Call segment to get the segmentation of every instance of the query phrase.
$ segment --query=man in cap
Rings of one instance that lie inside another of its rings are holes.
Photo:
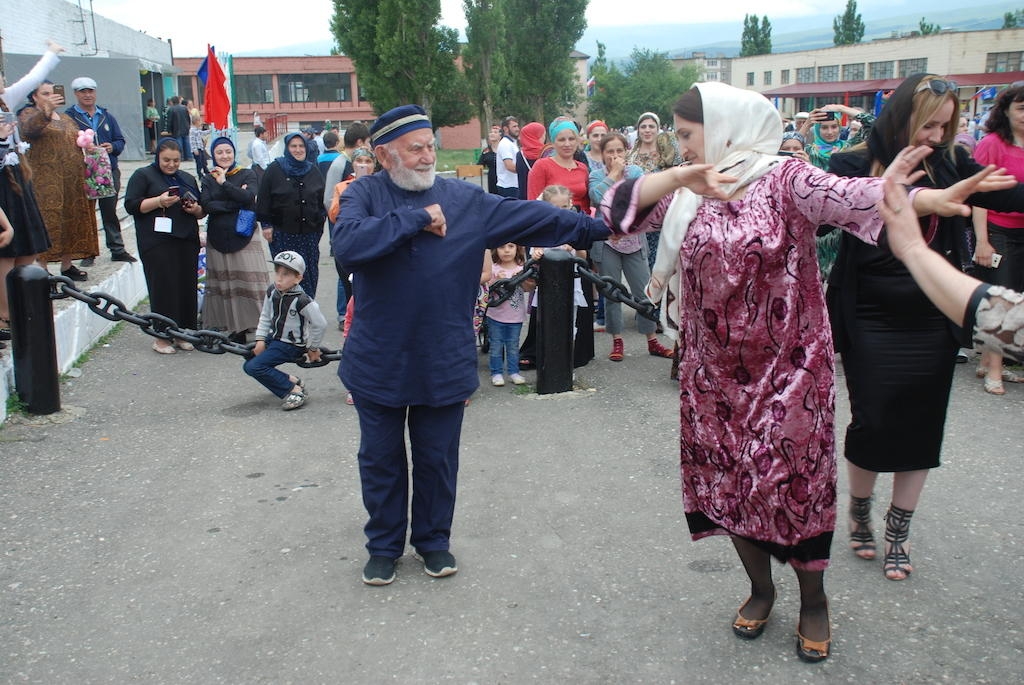
[[[353,395],[362,434],[358,454],[363,500],[370,518],[364,528],[370,558],[363,571],[363,582],[382,586],[394,581],[396,560],[404,554],[409,518],[408,464],[404,434],[408,425],[412,465],[412,507],[410,543],[430,576],[441,577],[456,573],[458,566],[448,547],[455,505],[459,442],[465,402],[478,386],[477,358],[472,321],[483,251],[511,242],[534,246],[576,245],[585,248],[593,241],[605,239],[609,232],[603,223],[586,215],[558,209],[547,203],[502,198],[458,179],[436,178],[433,128],[422,107],[407,104],[382,114],[370,128],[371,146],[384,171],[358,179],[341,197],[339,217],[332,232],[333,251],[344,267],[354,275],[355,311],[338,375]]]
[[[77,77],[70,84],[78,103],[67,108],[64,112],[74,120],[81,130],[92,129],[95,133],[95,146],[105,149],[110,159],[115,190],[115,194],[98,200],[101,223],[105,236],[106,245],[113,261],[134,262],[138,260],[126,250],[117,213],[118,194],[121,187],[121,176],[118,164],[118,158],[125,146],[125,139],[116,119],[105,109],[97,105],[97,85],[94,79],[87,77]],[[94,257],[81,260],[81,266],[91,266],[94,262]]]

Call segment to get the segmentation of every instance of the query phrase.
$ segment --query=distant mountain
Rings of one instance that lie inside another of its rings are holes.
[[[672,57],[684,57],[695,51],[734,56],[739,54],[742,23],[738,21],[696,24],[657,24],[637,26],[593,27],[587,28],[575,48],[593,58],[597,56],[597,41],[604,43],[608,60],[619,62],[628,59],[635,46],[667,53]],[[923,9],[910,15],[880,18],[865,17],[866,30],[864,41],[893,37],[893,33],[904,33],[917,30],[922,17],[945,28],[961,31],[995,29],[1001,28],[1005,12],[1017,9],[1022,5],[1011,3],[1003,3],[947,9],[945,0],[931,0],[934,10]],[[773,52],[778,53],[832,47],[833,35],[832,20],[840,11],[833,13],[775,20],[769,17],[773,27]],[[274,56],[329,55],[334,44],[331,39],[236,53],[237,57]]]
[[[628,59],[635,46],[667,53],[672,57],[686,57],[695,50],[732,57],[739,55],[742,25],[739,21],[689,25],[659,25],[588,28],[576,48],[592,57],[597,55],[597,40],[605,44],[607,58],[612,61],[622,61]],[[937,23],[945,29],[964,31],[1000,29],[1005,12],[1017,9],[1015,4],[1001,3],[979,6],[929,11],[907,15],[874,19],[865,18],[865,42],[917,30],[922,17],[930,23]],[[834,14],[812,16],[772,21],[773,54],[832,47],[834,34],[832,24]]]

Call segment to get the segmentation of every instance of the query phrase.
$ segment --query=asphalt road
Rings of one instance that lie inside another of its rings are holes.
[[[880,562],[858,561],[846,548],[842,513],[827,583],[834,627],[833,657],[821,665],[803,664],[793,653],[798,597],[794,575],[776,566],[779,600],[766,632],[758,641],[739,641],[729,630],[736,609],[747,595],[743,572],[726,538],[690,542],[681,510],[677,449],[677,387],[667,379],[667,362],[647,356],[641,335],[627,335],[624,363],[607,362],[608,337],[598,334],[598,359],[577,372],[579,392],[547,397],[486,385],[486,360],[481,356],[481,387],[467,411],[462,443],[459,497],[452,543],[461,571],[450,579],[431,579],[410,555],[402,558],[394,585],[368,588],[359,579],[365,556],[356,454],[358,425],[334,366],[302,373],[312,397],[301,411],[282,412],[275,398],[242,373],[238,357],[189,353],[155,356],[142,333],[124,327],[82,365],[82,376],[61,383],[65,410],[50,422],[15,418],[0,430],[0,481],[6,485],[0,517],[0,683],[724,683],[1007,683],[1024,681],[1024,632],[1021,627],[1024,527],[1021,515],[1024,385],[1010,386],[1002,399],[984,393],[969,364],[957,368],[942,467],[932,474],[910,532],[915,573],[902,584],[883,579]],[[333,270],[324,256],[320,300],[325,313],[333,312]],[[849,407],[839,378],[837,426],[845,427]],[[340,346],[340,333],[331,331],[325,344]],[[878,530],[885,504],[878,504],[873,519]],[[877,500],[887,502],[887,479]]]

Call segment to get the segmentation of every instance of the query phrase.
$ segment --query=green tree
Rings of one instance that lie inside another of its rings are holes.
[[[922,36],[927,35],[937,34],[941,32],[941,25],[927,22],[923,16],[919,23],[919,31]]]
[[[1004,15],[1004,22],[1002,28],[1007,29],[1017,28],[1024,25],[1024,9],[1019,9],[1015,11],[1006,12]]]
[[[358,71],[359,80],[376,112],[380,113],[400,104],[417,103],[426,109],[436,127],[465,123],[471,116],[465,76],[456,67],[459,45],[457,32],[453,29],[437,25],[440,15],[440,0],[335,0],[331,28],[340,51],[351,57]]]
[[[462,0],[467,24],[466,30],[467,42],[462,51],[464,71],[467,77],[471,99],[475,102],[481,127],[481,138],[486,138],[489,126],[494,122],[494,104],[507,89],[507,73],[504,52],[502,48],[505,44],[505,13],[503,0]]]
[[[844,14],[836,16],[833,23],[834,33],[834,45],[849,45],[858,43],[862,40],[865,30],[865,26],[860,15],[857,11],[857,5],[855,0],[848,0]]]
[[[525,118],[545,122],[554,116],[571,110],[582,95],[576,74],[574,61],[570,55],[586,27],[585,13],[589,0],[504,0],[506,11],[506,30],[507,42],[504,46],[509,74],[508,85],[499,106],[503,114],[515,114]]]
[[[636,123],[637,116],[645,111],[654,111],[665,121],[669,120],[672,105],[679,95],[691,87],[700,77],[696,66],[689,66],[676,70],[665,54],[635,47],[630,58],[621,72],[613,65],[606,70],[603,77],[593,72],[597,81],[597,89],[590,103],[590,116],[605,120],[612,128]],[[599,60],[603,53],[603,46],[599,45]]]
[[[741,44],[740,57],[768,54],[772,52],[771,25],[766,14],[759,22],[758,15],[745,15]]]

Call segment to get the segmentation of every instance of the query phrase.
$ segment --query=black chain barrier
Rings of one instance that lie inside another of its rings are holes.
[[[192,344],[197,351],[213,354],[231,353],[248,359],[252,357],[255,343],[238,343],[233,341],[224,333],[220,331],[183,329],[172,319],[157,313],[134,314],[121,300],[100,291],[82,292],[69,277],[50,275],[49,279],[51,287],[50,300],[71,298],[84,303],[92,312],[112,322],[126,322],[137,326],[148,335],[168,341],[179,340]],[[303,368],[320,367],[341,359],[342,352],[321,347],[321,359],[313,363],[304,358],[294,363]]]
[[[599,292],[609,301],[622,303],[636,310],[641,317],[657,322],[660,317],[659,308],[645,297],[634,297],[622,283],[608,276],[600,276],[589,269],[586,260],[574,256],[571,260],[576,266],[578,274],[585,280],[594,285]],[[538,265],[533,258],[525,263],[522,271],[512,278],[497,280],[489,286],[488,306],[496,306],[509,299],[524,281],[538,276]]]

